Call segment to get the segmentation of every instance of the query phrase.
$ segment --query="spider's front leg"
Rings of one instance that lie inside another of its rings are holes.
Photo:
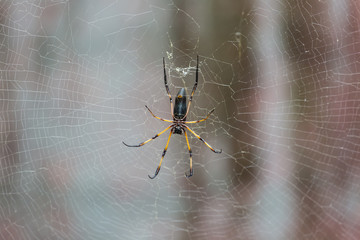
[[[153,137],[139,144],[135,145],[130,145],[124,142],[124,141],[122,142],[125,146],[130,147],[140,147],[149,142],[153,140],[165,132],[172,127],[174,126],[172,125],[171,125],[159,133],[157,134]]]
[[[188,130],[196,137],[201,141],[211,150],[215,153],[221,153],[222,151],[222,149],[218,150],[219,149],[215,149],[211,146],[202,138],[187,126],[185,124],[184,127]]]
[[[154,176],[150,177],[152,176],[148,175],[150,179],[154,179],[158,174],[160,170],[162,162],[166,153],[169,143],[171,136],[173,132],[173,128],[170,132],[166,145],[162,154],[162,156],[159,164],[155,172]]]
[[[187,144],[189,152],[190,158],[190,172],[188,176],[185,172],[185,176],[188,178],[192,176],[193,174],[192,158],[192,151],[189,143],[187,134],[185,129],[183,129]]]

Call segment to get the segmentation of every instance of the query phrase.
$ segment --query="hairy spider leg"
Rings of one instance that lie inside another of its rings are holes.
[[[189,102],[187,107],[187,111],[184,117],[182,118],[184,119],[186,118],[189,112],[190,107],[192,100],[194,94],[198,84],[198,67],[199,57],[197,54],[197,61],[196,72],[196,76],[195,83],[193,87],[192,92],[189,98]]]
[[[187,126],[186,125],[182,125],[187,129],[195,136],[201,141],[209,148],[214,152],[217,153],[221,153],[222,151],[222,149],[218,150],[213,148],[202,138],[198,135],[192,130]]]
[[[148,175],[150,179],[154,179],[158,174],[160,170],[161,165],[167,150],[171,136],[173,132],[173,130],[171,130],[167,141],[166,145],[162,154],[162,156],[159,164],[157,168],[153,177],[152,177],[149,175]]]
[[[171,125],[159,133],[157,134],[153,137],[137,145],[131,145],[127,144],[124,142],[122,143],[128,147],[140,147],[149,142],[153,140],[168,130],[174,126],[172,125]]]
[[[165,119],[155,116],[149,108],[145,105],[145,106],[151,114],[152,116],[162,121],[173,123],[175,122],[172,120]]]
[[[184,133],[186,140],[189,152],[190,158],[190,172],[188,176],[185,172],[185,176],[188,178],[192,176],[193,174],[192,158],[192,152],[189,142],[186,130],[184,128]]]
[[[197,123],[207,120],[212,113],[213,113],[215,109],[212,109],[205,118],[201,119],[202,120],[190,121],[184,121],[183,124],[188,124]]]
[[[165,64],[165,59],[163,56],[163,62],[164,78],[164,82],[167,94],[170,100],[170,104],[171,110],[172,118],[174,118],[174,114],[173,110],[174,108],[171,94],[169,88],[167,81],[167,78]]]

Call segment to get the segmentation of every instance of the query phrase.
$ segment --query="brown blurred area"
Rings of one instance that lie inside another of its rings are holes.
[[[0,158],[0,239],[360,239],[360,162],[359,119],[360,95],[358,78],[360,43],[359,3],[355,1],[264,0],[254,1],[175,1],[105,1],[101,2],[83,1],[74,2],[62,1],[7,1],[0,3]],[[143,105],[148,105],[159,117],[170,118],[169,107],[163,83],[162,57],[165,57],[171,90],[174,95],[178,88],[193,86],[196,55],[200,55],[200,77],[189,117],[193,120],[203,118],[212,107],[216,109],[211,118],[193,129],[213,146],[224,150],[221,155],[214,154],[194,138],[190,139],[194,154],[194,176],[188,180],[181,172],[188,169],[188,153],[183,135],[172,139],[159,176],[153,181],[146,178],[157,166],[166,139],[157,140],[141,148],[127,149],[120,141],[141,142],[167,127],[149,115]]]

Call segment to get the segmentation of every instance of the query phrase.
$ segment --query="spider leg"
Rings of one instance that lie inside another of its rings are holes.
[[[187,126],[186,125],[182,125],[194,135],[201,141],[209,148],[214,152],[217,153],[221,153],[222,151],[221,149],[219,150],[213,148],[202,138]]]
[[[193,174],[192,159],[192,151],[189,143],[187,134],[185,128],[184,131],[184,135],[185,135],[188,148],[190,157],[190,172],[188,176],[185,172],[186,177],[188,178],[192,176]]]
[[[204,121],[208,119],[210,115],[214,112],[215,109],[212,109],[205,118],[201,119],[202,120],[190,121],[185,121],[182,123],[187,124],[198,123]]]
[[[189,98],[189,102],[188,104],[186,113],[184,117],[182,118],[184,119],[186,118],[189,112],[190,107],[192,100],[194,94],[198,84],[198,67],[199,57],[197,54],[197,61],[196,72],[196,76],[195,83],[193,87],[192,92]]]
[[[140,147],[149,142],[153,140],[165,132],[172,127],[174,126],[172,125],[171,125],[159,133],[157,134],[153,137],[137,145],[131,145],[127,144],[124,142],[122,143],[128,147]]]
[[[158,174],[160,170],[161,165],[167,150],[170,139],[173,132],[171,129],[166,145],[162,154],[162,156],[159,164],[155,172],[154,176],[150,177],[152,176],[148,175],[150,179],[154,179]]]
[[[167,94],[169,97],[170,101],[171,113],[173,118],[174,118],[173,107],[173,103],[171,94],[168,86],[166,73],[165,64],[165,59],[163,56],[163,61],[164,77],[164,81]]]
[[[152,116],[162,121],[173,123],[173,121],[171,120],[165,119],[155,116],[149,108],[145,105],[145,106],[151,114]]]

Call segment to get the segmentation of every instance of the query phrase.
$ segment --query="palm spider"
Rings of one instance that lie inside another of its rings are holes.
[[[209,148],[216,153],[221,153],[223,150],[217,150],[213,148],[202,138],[187,126],[186,124],[198,123],[207,120],[208,118],[214,110],[213,108],[206,117],[200,120],[192,121],[186,121],[186,118],[189,112],[191,102],[198,83],[198,67],[199,57],[197,56],[196,76],[195,83],[193,87],[191,95],[190,95],[188,104],[186,104],[186,92],[184,88],[180,89],[175,99],[175,103],[174,105],[167,81],[166,71],[165,66],[165,60],[163,57],[164,81],[166,90],[170,100],[170,104],[173,120],[169,120],[158,117],[153,114],[149,108],[145,104],[145,106],[152,116],[162,121],[171,123],[171,125],[153,137],[137,145],[129,145],[124,142],[122,143],[128,147],[140,147],[156,138],[168,130],[171,129],[166,145],[163,151],[161,159],[154,176],[148,176],[152,179],[156,177],[159,173],[162,162],[167,150],[172,133],[173,134],[180,134],[184,133],[186,140],[189,153],[190,157],[190,171],[189,175],[185,174],[187,178],[193,176],[192,157],[192,151],[190,147],[186,130],[190,132],[201,141]]]

